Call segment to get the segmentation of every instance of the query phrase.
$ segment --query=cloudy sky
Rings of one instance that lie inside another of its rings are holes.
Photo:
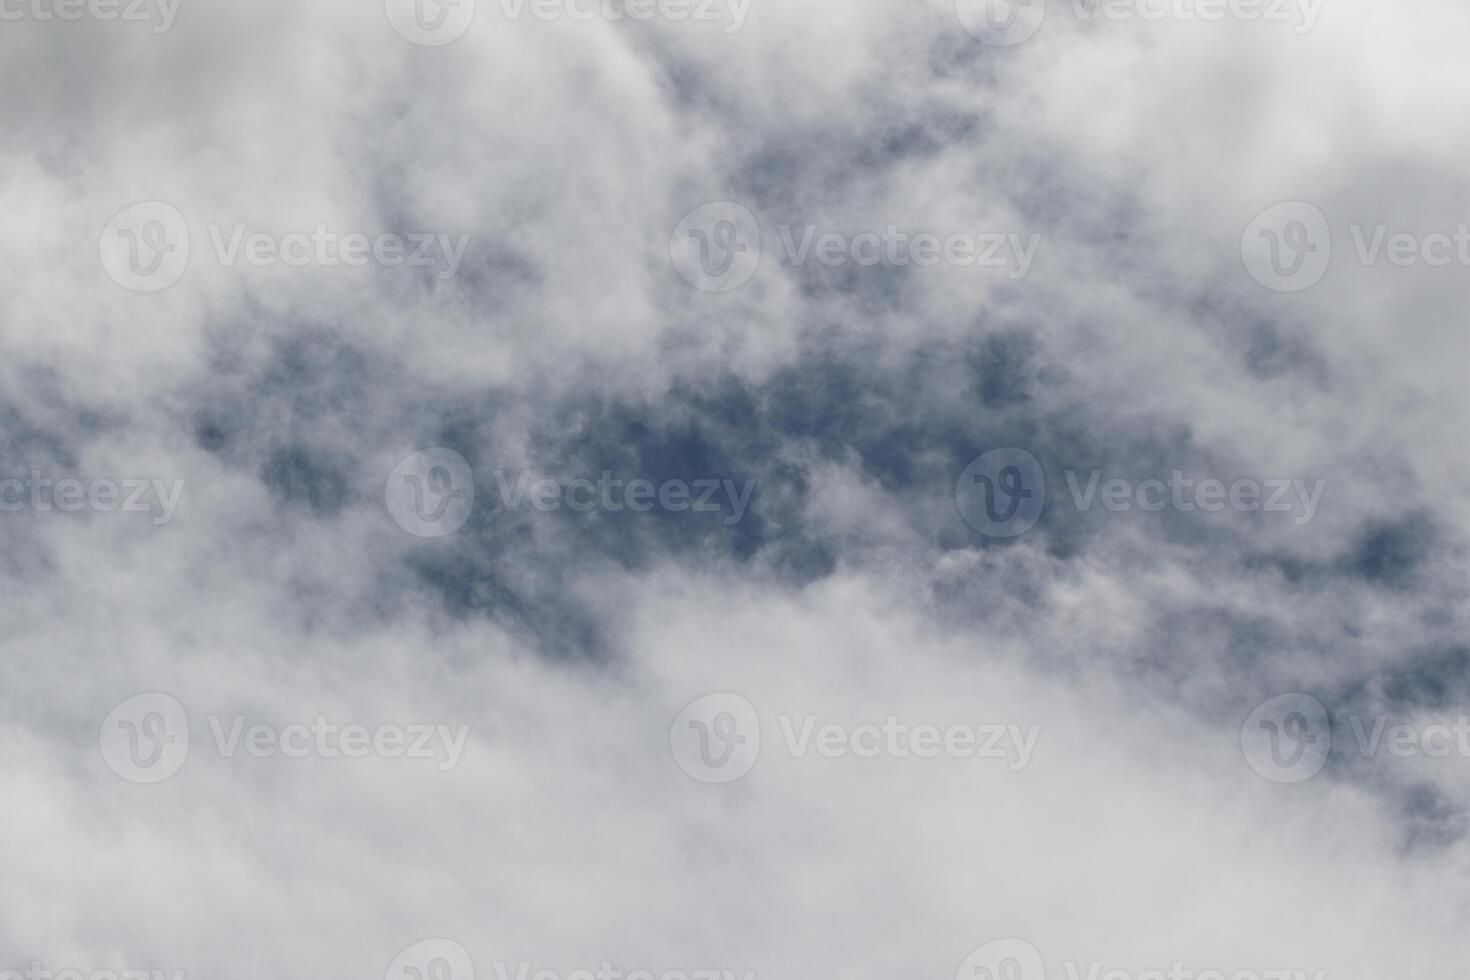
[[[808,977],[956,980],[1432,980],[1465,976],[1470,895],[1470,580],[1469,79],[1462,63],[1470,10],[1453,0],[901,0],[0,0],[0,576],[0,980],[280,980],[793,980]]]

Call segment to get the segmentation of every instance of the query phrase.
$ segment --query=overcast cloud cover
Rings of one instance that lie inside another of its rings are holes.
[[[0,0],[0,625],[0,972],[0,980],[369,978],[396,980],[684,980],[831,977],[984,980],[1463,978],[1470,961],[1469,453],[1470,128],[1470,9],[1455,0],[1129,0],[598,0]]]

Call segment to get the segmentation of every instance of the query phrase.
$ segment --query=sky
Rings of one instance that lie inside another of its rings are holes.
[[[1300,0],[0,0],[0,448],[0,980],[784,980],[807,976],[928,980],[1431,980],[1464,977],[1470,873],[1470,384],[1470,176],[1464,4]]]

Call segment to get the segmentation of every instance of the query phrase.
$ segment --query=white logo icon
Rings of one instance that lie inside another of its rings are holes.
[[[965,960],[957,972],[955,980],[1045,980],[1046,972],[1040,952],[1029,943],[1020,939],[1008,938],[993,941],[975,949]]]
[[[1329,716],[1323,704],[1311,695],[1292,693],[1272,698],[1255,709],[1246,720],[1241,730],[1241,744],[1246,760],[1258,774],[1273,782],[1287,784],[1302,782],[1316,775],[1325,765],[1331,750],[1332,734]]]
[[[688,705],[676,718],[670,731],[670,744],[676,762],[685,773],[700,781],[713,784],[730,782],[744,776],[755,764],[760,750],[760,724],[753,705],[738,694],[720,693],[703,697]]]
[[[159,783],[175,775],[184,765],[189,751],[190,735],[186,712],[180,702],[167,694],[149,693],[136,696],[117,705],[104,720],[99,733],[99,746],[104,760],[113,771],[128,781],[141,784]]]
[[[470,955],[464,946],[454,940],[436,938],[421,941],[412,945],[399,954],[389,966],[385,974],[385,980],[474,980],[474,968]]]
[[[959,476],[955,491],[956,503],[961,516],[972,528],[989,537],[1010,538],[1024,533],[1035,525],[1042,515],[1045,503],[1045,476],[1039,461],[1027,450],[1016,448],[1002,448],[987,452],[970,463]]]
[[[446,45],[459,39],[468,31],[474,20],[477,0],[385,0],[385,10],[390,23],[400,36],[414,44],[427,47]]]
[[[443,537],[458,531],[468,520],[474,507],[475,487],[473,473],[467,460],[460,453],[444,448],[434,448],[414,454],[396,465],[385,486],[385,500],[389,513],[400,526],[415,536],[427,538]]]
[[[100,240],[100,252],[103,268],[114,281],[125,288],[139,292],[156,292],[171,286],[182,277],[189,263],[190,239],[187,221],[178,209],[164,202],[152,201],[132,205],[114,216],[103,231]]]
[[[709,204],[694,210],[678,224],[671,239],[670,254],[678,274],[692,286],[703,291],[722,292],[736,289],[750,280],[758,267],[761,255],[761,236],[755,217],[748,209],[734,202],[723,201]]]
[[[1029,39],[1039,31],[1045,18],[1047,0],[957,0],[957,12],[962,25],[969,34],[985,44],[1004,47],[1017,45]]]
[[[1288,202],[1271,207],[1256,217],[1243,233],[1241,244],[1241,253],[1246,269],[1258,283],[1276,292],[1289,293],[1307,289],[1321,280],[1330,265],[1332,251],[1331,232],[1326,216],[1316,206],[1302,202]]]

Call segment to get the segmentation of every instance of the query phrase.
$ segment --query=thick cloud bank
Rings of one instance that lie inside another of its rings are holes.
[[[1399,6],[1328,0],[250,0],[0,0],[0,498],[0,979],[771,980],[803,976],[993,980],[1459,979],[1470,903],[1470,339],[1468,9],[1446,0]]]

